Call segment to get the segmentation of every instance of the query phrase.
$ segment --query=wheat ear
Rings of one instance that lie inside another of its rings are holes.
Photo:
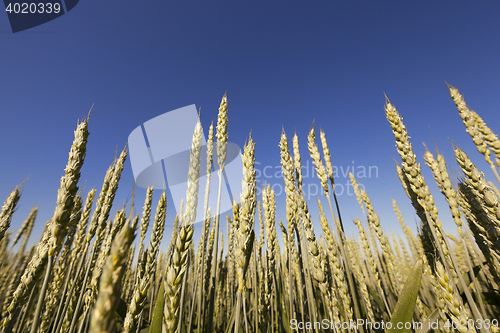
[[[438,219],[438,211],[434,202],[434,198],[430,193],[429,189],[421,172],[420,164],[416,160],[416,156],[413,151],[406,127],[401,116],[394,106],[386,99],[385,109],[386,117],[390,124],[394,135],[398,152],[402,160],[401,167],[397,169],[399,177],[406,187],[406,191],[416,209],[418,214],[422,221],[422,240],[426,249],[426,256],[431,264],[433,261],[434,249],[438,250],[439,254],[443,256],[442,261],[449,267],[453,267],[452,261],[441,230],[441,223]],[[436,233],[436,237],[429,237]],[[453,278],[458,278],[455,274]]]
[[[184,216],[176,238],[171,261],[166,270],[164,280],[165,297],[163,319],[163,332],[174,332],[177,330],[179,321],[181,292],[181,284],[188,267],[188,254],[191,244],[194,230],[193,225],[196,219],[196,213],[198,200],[200,169],[201,140],[202,136],[202,125],[198,119],[193,136],[191,148],[189,171],[188,172],[188,187],[186,195],[186,206]]]
[[[144,248],[144,241],[149,225],[151,214],[152,205],[153,191],[153,185],[147,188],[145,201],[143,206],[143,210],[140,225],[140,241],[139,256],[138,269],[137,271],[138,275],[141,274],[141,270],[144,269],[145,262],[141,261]],[[139,275],[136,279],[140,279]]]
[[[207,326],[209,331],[212,330],[214,307],[216,288],[216,283],[218,276],[218,268],[217,261],[218,251],[217,252],[218,242],[220,218],[220,210],[223,174],[225,167],[225,163],[227,155],[228,135],[227,129],[228,123],[228,102],[226,92],[221,101],[219,109],[216,135],[217,139],[216,145],[217,149],[217,162],[219,166],[218,175],[219,182],[218,187],[218,196],[216,209],[214,217],[215,234],[214,243],[215,253],[212,257],[209,285],[208,320]]]
[[[125,266],[128,256],[130,247],[135,237],[135,230],[126,224],[121,230],[113,241],[110,254],[106,261],[100,281],[99,292],[95,307],[92,313],[89,333],[108,333],[114,331],[115,319],[115,311],[119,303],[121,286],[125,270]]]
[[[498,138],[484,122],[477,113],[469,109],[465,102],[463,97],[458,90],[450,85],[448,85],[450,94],[456,106],[466,128],[467,133],[470,135],[478,151],[483,155],[485,160],[490,166],[498,182],[500,183],[500,177],[494,163],[491,159],[491,150],[495,151],[497,167],[500,167],[500,141]]]
[[[25,249],[30,236],[33,229],[38,212],[38,206],[32,208],[23,226],[25,226],[22,232],[21,233],[21,229],[18,234],[19,237],[24,236],[22,243],[21,243],[19,248],[18,253],[23,254],[24,254]],[[16,239],[14,239],[12,247],[16,244]]]
[[[16,187],[9,195],[3,205],[0,214],[0,241],[3,239],[6,231],[9,228],[11,220],[16,208],[18,202],[20,198],[20,190]]]
[[[242,157],[243,163],[243,170],[242,191],[240,195],[241,206],[239,210],[239,215],[235,222],[235,236],[236,240],[235,255],[237,267],[238,287],[237,303],[235,311],[235,333],[239,330],[240,307],[242,303],[244,304],[246,296],[245,277],[249,264],[251,254],[253,250],[255,234],[254,231],[254,218],[256,207],[256,182],[255,159],[255,144],[251,136],[244,148],[244,153]]]
[[[159,246],[163,235],[165,225],[166,213],[166,194],[163,192],[158,203],[155,219],[152,229],[152,234],[149,249],[146,250],[147,257],[145,265],[145,270],[139,274],[137,283],[125,318],[123,331],[128,333],[135,332],[139,320],[142,313],[153,275],[159,250]]]
[[[70,259],[70,254],[78,222],[80,220],[82,212],[82,199],[80,195],[76,195],[75,200],[74,207],[70,217],[69,230],[64,246],[59,259],[56,263],[54,269],[54,274],[49,290],[49,294],[45,301],[45,310],[39,330],[39,332],[44,332],[48,331],[51,319],[54,313],[56,303],[58,299],[59,293],[64,281],[65,277],[67,274],[66,270]]]
[[[71,211],[74,205],[74,198],[78,190],[78,183],[80,176],[80,172],[85,156],[87,140],[89,134],[88,129],[88,119],[86,119],[78,124],[77,128],[74,133],[75,137],[69,155],[67,166],[65,170],[65,175],[62,176],[57,198],[57,203],[53,218],[47,225],[46,231],[42,237],[43,241],[38,244],[36,253],[30,262],[21,279],[21,281],[13,295],[13,298],[8,309],[9,317],[4,319],[3,328],[7,326],[13,312],[17,307],[22,299],[26,298],[34,286],[35,281],[40,277],[47,264],[48,258],[53,256],[66,235]],[[45,298],[42,292],[40,299]]]
[[[346,309],[346,315],[344,319],[352,318],[352,312],[350,300],[348,293],[348,289],[343,268],[337,251],[338,245],[335,237],[332,233],[322,206],[321,202],[318,198],[317,201],[320,217],[320,223],[325,236],[327,252],[333,275],[334,280],[340,294],[342,301],[343,308]],[[333,318],[336,322],[340,322],[339,315],[339,311],[337,304],[336,291],[332,290],[330,294],[331,302],[330,300],[331,306],[330,310]]]

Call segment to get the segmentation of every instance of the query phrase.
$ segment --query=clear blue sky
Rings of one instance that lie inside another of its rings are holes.
[[[261,166],[279,166],[279,139],[282,126],[291,138],[295,130],[300,137],[304,164],[308,159],[305,139],[312,122],[326,131],[335,165],[344,169],[353,165],[378,167],[378,177],[359,179],[372,199],[386,232],[400,230],[391,206],[391,198],[397,198],[407,223],[415,230],[415,214],[396,176],[394,158],[399,160],[390,127],[385,118],[383,107],[386,94],[403,116],[420,162],[424,150],[422,141],[433,147],[431,132],[450,165],[456,170],[449,139],[463,148],[489,176],[488,168],[466,133],[445,85],[445,80],[460,89],[469,105],[478,112],[494,131],[500,132],[499,106],[500,102],[500,20],[500,1],[442,1],[192,1],[164,0],[134,1],[106,1],[82,0],[70,13],[36,28],[12,34],[6,14],[0,14],[0,173],[0,197],[2,201],[14,187],[29,176],[11,230],[17,230],[33,205],[41,204],[33,241],[37,241],[46,220],[52,217],[59,181],[65,167],[77,120],[85,117],[93,103],[87,157],[81,174],[86,188],[99,187],[117,148],[121,151],[133,129],[157,115],[191,104],[201,107],[201,118],[205,132],[216,117],[222,95],[227,91],[229,103],[229,139],[242,147],[251,130],[256,144],[256,157]],[[348,236],[357,234],[350,218],[362,216],[355,198],[344,193],[339,198]],[[442,221],[454,232],[449,213],[427,167],[423,166],[424,174],[439,205]],[[126,163],[115,206],[125,203],[131,192],[133,179],[130,162]],[[279,200],[278,215],[284,218],[284,195]],[[139,189],[136,206],[142,206],[145,190]],[[345,184],[349,179],[340,173],[336,183]],[[170,224],[175,214],[170,203],[168,214]],[[270,183],[283,184],[282,179],[272,177]],[[168,242],[171,228],[167,227],[164,247]]]

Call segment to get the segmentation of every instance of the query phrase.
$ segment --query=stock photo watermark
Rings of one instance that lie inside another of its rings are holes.
[[[187,172],[189,168],[190,155],[189,150],[194,129],[199,117],[195,104],[167,112],[151,119],[134,129],[129,136],[128,142],[130,154],[130,160],[135,181],[138,186],[144,188],[152,186],[156,189],[169,190],[176,210],[180,209],[180,203],[185,198],[187,187]],[[228,143],[227,158],[223,172],[224,185],[221,190],[221,201],[220,210],[221,214],[231,210],[233,200],[238,203],[242,187],[241,183],[243,166],[240,149],[235,143]],[[357,178],[359,187],[364,190],[363,179],[378,178],[379,174],[378,167],[373,165],[357,165],[353,160],[350,165],[332,166],[335,183],[335,195],[340,196],[345,195],[352,197],[355,193],[349,178],[349,172]],[[257,161],[255,166],[257,186],[257,195],[261,195],[261,187],[269,183],[278,197],[285,192],[281,165],[264,165]],[[316,196],[325,195],[318,181],[315,168],[310,160],[306,160],[301,167],[304,184],[303,189],[305,197],[310,200]],[[217,203],[218,181],[210,181],[209,203]],[[199,189],[205,189],[208,178],[206,168],[200,168]],[[201,222],[204,215],[204,200],[198,200],[197,218],[196,222]],[[206,138],[202,134],[202,148],[201,157],[202,165],[206,158]],[[212,179],[217,179],[218,175],[216,154],[214,154],[214,168],[211,173]],[[205,195],[200,191],[199,196]]]
[[[290,319],[290,328],[294,331],[306,329],[315,329],[358,330],[361,328],[368,330],[397,330],[399,331],[412,329],[413,331],[426,330],[426,331],[433,330],[443,329],[443,328],[462,331],[469,330],[478,330],[482,328],[497,330],[500,322],[496,319],[491,320],[487,319],[469,320],[449,320],[444,321],[439,319],[433,320],[428,320],[423,322],[419,321],[398,322],[382,321],[371,321],[363,319],[351,320],[342,322],[325,319],[314,322],[305,322],[294,319]]]
[[[130,154],[130,160],[135,181],[138,186],[144,188],[152,186],[156,189],[169,189],[176,211],[180,209],[181,200],[186,199],[187,183],[187,175],[189,167],[191,143],[194,129],[198,120],[198,114],[195,104],[170,111],[151,119],[134,129],[129,136],[128,142]],[[227,156],[223,173],[224,185],[221,189],[220,214],[222,214],[232,209],[232,199],[238,202],[241,191],[241,181],[243,164],[240,155],[240,149],[236,144],[228,142]],[[212,205],[218,201],[217,194],[219,193],[218,181],[212,181],[218,178],[218,166],[216,153],[213,162],[215,169],[211,173],[212,182],[210,182],[209,201]],[[206,169],[201,166],[200,171],[199,185],[200,191],[199,196],[203,197],[207,181]],[[198,200],[196,223],[202,221],[204,214],[204,200]],[[206,139],[203,133],[202,138],[201,165],[205,166],[206,156]],[[212,212],[216,211],[214,206]]]
[[[67,13],[75,7],[79,2],[79,0],[58,0],[36,1],[18,1],[4,0],[5,10],[7,14],[12,31],[14,33],[26,30],[43,24],[53,20]]]
[[[363,180],[379,177],[379,171],[378,166],[372,165],[367,166],[363,165],[356,165],[354,160],[350,165],[336,165],[332,166],[333,171],[333,175],[335,179],[335,194],[338,196],[346,195],[351,196],[355,195],[353,187],[349,179],[349,173],[351,173],[356,177],[359,187],[364,190]],[[260,195],[262,186],[269,184],[277,196],[281,195],[285,190],[281,165],[267,165],[263,166],[261,162],[256,162],[257,194]],[[324,192],[319,182],[313,182],[318,179],[315,168],[311,161],[307,160],[301,167],[302,173],[302,177],[304,182],[303,189],[305,197],[309,200],[319,195],[324,195]]]

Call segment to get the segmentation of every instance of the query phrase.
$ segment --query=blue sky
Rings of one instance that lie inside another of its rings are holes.
[[[99,187],[116,150],[123,149],[132,130],[153,117],[190,104],[201,107],[201,118],[205,132],[216,117],[222,95],[227,91],[229,103],[229,139],[242,147],[251,130],[256,144],[256,157],[261,166],[279,166],[279,140],[282,126],[291,139],[295,130],[299,134],[304,164],[308,159],[306,137],[312,122],[326,131],[335,165],[339,168],[376,166],[379,174],[359,180],[365,187],[380,217],[385,231],[399,233],[400,229],[391,206],[392,197],[398,201],[407,223],[415,230],[415,215],[395,173],[394,157],[399,160],[391,131],[384,114],[384,92],[403,116],[420,162],[424,149],[422,141],[432,148],[434,139],[455,171],[450,139],[462,147],[491,179],[489,168],[473,145],[449,96],[445,81],[455,86],[463,93],[468,104],[477,111],[494,131],[500,132],[498,109],[500,102],[500,39],[499,2],[431,1],[200,1],[106,1],[82,0],[71,12],[43,25],[12,35],[6,14],[0,14],[0,145],[1,167],[0,198],[5,198],[14,187],[28,177],[11,229],[17,230],[33,205],[41,204],[33,241],[37,240],[45,221],[52,217],[60,177],[63,173],[77,120],[86,116],[93,103],[87,156],[82,172],[86,190]],[[350,219],[363,216],[355,199],[344,192],[338,197],[348,236],[357,234]],[[438,204],[444,224],[453,232],[450,215],[427,167],[423,166],[424,175]],[[121,206],[131,194],[133,180],[131,165],[127,161],[115,205]],[[278,216],[284,217],[284,195],[278,198]],[[136,206],[142,206],[145,190],[139,189]],[[168,205],[169,224],[174,216],[173,205]],[[349,179],[340,174],[336,182],[344,185]],[[273,177],[267,181],[282,185],[281,179]],[[172,229],[167,226],[164,247]]]

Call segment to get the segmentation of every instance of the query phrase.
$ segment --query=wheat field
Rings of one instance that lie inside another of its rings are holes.
[[[126,147],[105,172],[102,188],[82,193],[80,173],[86,155],[89,117],[78,124],[58,191],[55,211],[35,246],[26,248],[39,208],[34,206],[19,230],[9,230],[24,184],[15,188],[6,199],[0,213],[0,314],[3,332],[99,333],[104,332],[152,333],[173,332],[341,332],[356,333],[385,332],[499,332],[500,306],[500,179],[500,140],[476,112],[470,109],[456,88],[447,86],[468,134],[490,167],[495,179],[489,181],[460,147],[454,145],[455,162],[462,172],[452,179],[442,152],[425,151],[422,165],[414,152],[402,117],[393,104],[386,100],[385,114],[393,133],[399,158],[396,172],[420,222],[417,235],[405,223],[395,200],[391,203],[405,237],[390,236],[385,232],[368,194],[378,190],[361,188],[351,173],[350,179],[365,219],[349,221],[342,218],[335,192],[335,180],[326,133],[320,130],[318,139],[314,123],[305,141],[300,141],[296,134],[290,138],[283,129],[279,144],[283,181],[286,197],[286,220],[276,219],[276,195],[269,185],[257,197],[255,143],[250,135],[243,150],[242,191],[229,216],[220,215],[220,201],[214,212],[208,202],[209,186],[199,188],[201,167],[211,174],[215,157],[218,164],[218,177],[210,181],[218,182],[220,192],[228,142],[228,107],[226,94],[222,99],[216,126],[210,125],[207,143],[207,161],[201,161],[202,127],[198,120],[192,139],[186,198],[177,213],[168,251],[160,252],[167,212],[167,197],[164,191],[157,202],[153,202],[153,189],[148,187],[141,214],[137,216],[123,208],[113,209],[113,204],[127,156]],[[448,205],[457,230],[443,230],[432,195],[421,171],[428,166],[440,191]],[[324,208],[320,200],[308,202],[304,193],[301,165],[306,158],[311,159],[329,206]],[[199,199],[204,203],[203,223],[194,225]],[[344,234],[344,226],[351,223],[358,227],[359,234],[355,237]],[[307,146],[310,156],[300,156],[299,143]],[[312,219],[309,207],[318,208],[319,222]],[[220,218],[227,218],[227,233],[222,233]],[[201,237],[195,245],[194,227],[201,228]]]

